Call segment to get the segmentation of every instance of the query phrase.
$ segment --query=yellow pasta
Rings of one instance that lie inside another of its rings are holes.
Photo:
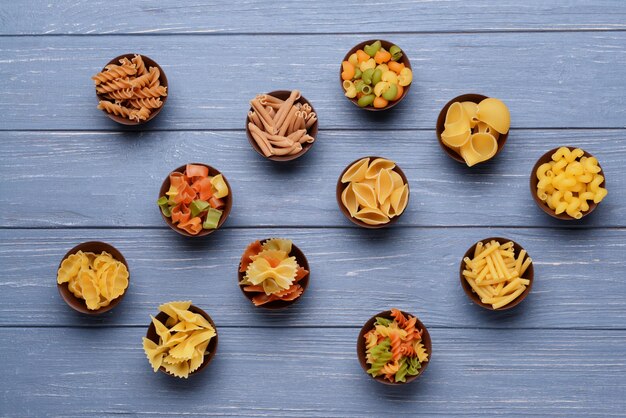
[[[522,277],[532,262],[530,258],[526,256],[526,251],[522,249],[516,257],[512,241],[502,245],[493,240],[483,246],[482,241],[477,244],[473,259],[464,258],[464,265],[463,276],[472,289],[479,297],[483,304],[491,304],[494,309],[498,309],[507,305],[513,301],[524,292],[530,281]]]
[[[57,284],[67,283],[69,290],[78,298],[84,299],[88,309],[95,310],[107,306],[114,300],[123,295],[128,286],[129,273],[125,265],[121,262],[116,260],[108,253],[104,251],[100,254],[79,251],[63,260],[57,274]]]
[[[584,212],[589,210],[589,200],[599,204],[609,192],[600,186],[604,181],[604,177],[599,174],[601,170],[595,157],[584,157],[584,151],[579,148],[572,150],[566,147],[562,147],[552,154],[550,161],[539,166],[535,174],[538,181],[536,191],[538,198],[557,214],[565,213],[576,220],[582,218]]]

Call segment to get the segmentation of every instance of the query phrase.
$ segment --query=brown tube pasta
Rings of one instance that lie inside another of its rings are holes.
[[[283,136],[292,132],[291,127],[293,123],[293,119],[294,119],[297,112],[296,106],[292,106],[285,120],[281,126],[280,126],[278,134],[282,136]]]
[[[249,122],[248,127],[253,138],[258,145],[265,156],[268,157],[274,154],[273,150],[271,146],[265,137],[265,133],[260,130],[260,128],[255,125],[251,122]]]
[[[295,100],[299,99],[301,95],[298,90],[293,90],[290,95],[288,99],[282,104],[277,113],[274,119],[274,126],[281,126],[286,118],[289,111],[294,104]]]
[[[251,111],[249,111],[248,114],[249,121],[250,121],[260,128],[263,128],[262,121],[261,123],[260,119],[256,113],[257,112]]]
[[[272,119],[267,112],[264,107],[260,104],[258,100],[252,100],[250,103],[256,113],[259,117],[266,131],[272,134],[276,133],[275,131]]]

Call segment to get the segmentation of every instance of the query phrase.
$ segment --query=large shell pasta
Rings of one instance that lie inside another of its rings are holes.
[[[370,158],[364,158],[352,164],[341,177],[340,181],[347,184],[341,193],[341,204],[347,209],[349,216],[368,225],[377,226],[386,224],[393,218],[402,214],[407,205],[409,196],[409,189],[403,178],[396,170],[395,162],[382,158],[376,158],[370,162]]]

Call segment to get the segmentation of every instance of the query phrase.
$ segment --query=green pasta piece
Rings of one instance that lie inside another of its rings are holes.
[[[202,226],[204,230],[205,229],[216,229],[219,223],[220,219],[222,215],[222,211],[217,209],[211,208],[209,208],[207,214],[206,218]]]
[[[371,84],[375,86],[377,83],[381,81],[382,76],[382,72],[381,70],[377,68],[374,72],[371,79]]]
[[[372,87],[366,84],[362,86],[361,90],[360,90],[363,94],[368,95],[372,93]]]
[[[356,80],[361,78],[362,74],[362,72],[359,68],[355,68],[355,74],[353,78],[354,79]]]
[[[365,45],[363,49],[363,51],[369,55],[370,57],[374,57],[375,53],[379,51],[382,46],[382,44],[380,40],[378,40],[373,43],[369,45]]]
[[[397,89],[397,85],[395,84],[390,84],[389,88],[382,95],[383,98],[389,101],[393,100],[396,96],[398,91]]]
[[[194,200],[190,205],[191,214],[192,218],[197,216],[202,212],[206,210],[211,206],[208,202],[201,200]]]
[[[398,46],[394,45],[387,51],[390,53],[392,57],[391,56],[392,61],[397,61],[403,56],[402,51]]]
[[[408,368],[405,357],[400,362],[400,366],[399,370],[395,373],[394,380],[397,382],[406,382],[406,377],[408,369]]]
[[[361,78],[365,84],[370,85],[372,82],[372,77],[375,71],[375,69],[371,68],[362,72],[362,76]]]
[[[375,98],[375,95],[373,94],[368,94],[370,95],[365,95],[360,98],[357,103],[359,107],[365,107],[372,104]]]
[[[370,363],[371,368],[366,371],[374,376],[379,375],[382,368],[386,363],[390,361],[393,355],[390,350],[390,338],[385,338],[381,343],[368,350],[368,354],[370,354],[373,360],[373,363]]]
[[[416,358],[410,358],[408,359],[408,363],[407,374],[412,375],[417,375],[419,372],[420,367],[421,369],[421,364],[418,359],[418,358],[414,357]]]
[[[386,327],[391,325],[392,321],[392,320],[382,317],[376,317],[376,321],[375,324],[377,325],[381,325]]]
[[[171,216],[171,210],[169,206],[169,202],[167,197],[163,196],[157,200],[157,204],[160,208],[160,209],[164,216],[169,217]]]

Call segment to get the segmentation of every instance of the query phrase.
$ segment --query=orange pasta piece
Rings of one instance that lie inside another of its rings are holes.
[[[382,97],[376,97],[373,102],[373,106],[376,108],[383,108],[387,106],[388,105],[388,101]]]
[[[394,61],[392,61],[387,64],[389,69],[399,75],[401,71],[405,68],[405,65],[402,63]]]
[[[211,183],[211,178],[205,177],[194,182],[191,187],[198,195],[200,200],[206,201],[213,196],[213,187]]]
[[[302,279],[308,275],[309,273],[309,271],[299,266],[296,272],[295,281],[296,282]]]
[[[186,176],[190,178],[195,177],[207,177],[208,175],[208,167],[204,166],[191,164],[187,164],[186,169]]]
[[[355,69],[353,65],[349,62],[347,61],[343,61],[342,64],[343,71],[341,74],[342,80],[352,80],[355,74]]]
[[[188,220],[188,221],[183,223],[183,222],[179,223],[178,227],[184,230],[193,235],[195,235],[199,233],[202,229],[202,222],[201,218],[197,216]]]
[[[274,295],[267,295],[264,293],[262,293],[258,295],[253,297],[252,300],[256,307],[272,301],[278,300],[278,298]]]
[[[245,286],[243,289],[248,292],[264,292],[264,289],[262,285],[251,285],[249,286]]]
[[[398,84],[396,85],[397,89],[397,92],[396,97],[391,101],[396,101],[400,99],[402,96],[404,92],[404,88],[400,85]]]
[[[211,196],[209,200],[209,204],[210,204],[212,208],[217,209],[224,207],[224,203],[221,199],[214,197],[216,196]]]
[[[249,244],[245,250],[240,263],[240,267],[239,271],[244,272],[246,271],[251,261],[251,257],[258,254],[262,251],[262,246],[259,240]]]
[[[174,172],[169,175],[170,180],[170,184],[178,189],[180,189],[182,184],[186,182],[184,174],[179,172]]]
[[[174,207],[171,211],[171,219],[174,224],[179,223],[184,223],[189,220],[191,216],[191,212],[187,205],[180,203]]]
[[[358,64],[359,63],[366,61],[370,59],[370,56],[362,50],[360,49],[356,51]]]
[[[381,49],[379,49],[376,53],[374,57],[375,62],[378,64],[386,63],[386,62],[390,61],[391,57],[390,53]]]

